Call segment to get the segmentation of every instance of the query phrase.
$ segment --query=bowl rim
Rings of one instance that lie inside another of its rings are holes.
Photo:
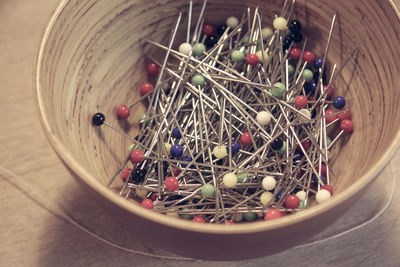
[[[395,137],[381,157],[374,165],[355,182],[343,191],[334,195],[331,200],[314,206],[300,212],[269,221],[262,221],[252,222],[250,228],[248,224],[235,224],[228,227],[222,224],[201,224],[168,216],[149,210],[143,208],[139,205],[136,205],[120,196],[98,181],[88,172],[79,163],[68,151],[61,141],[54,133],[48,119],[45,105],[43,103],[43,95],[41,91],[42,86],[40,78],[40,74],[42,71],[42,61],[49,36],[58,18],[71,0],[60,0],[47,23],[35,55],[34,66],[34,83],[33,88],[34,102],[40,123],[50,144],[58,156],[76,175],[80,179],[90,187],[110,202],[128,212],[158,224],[177,229],[194,232],[211,234],[224,235],[258,233],[291,226],[323,213],[334,208],[354,195],[361,191],[372,182],[383,169],[398,150],[400,146],[400,129],[397,133]],[[400,12],[398,7],[393,0],[389,0],[399,20],[400,20]]]

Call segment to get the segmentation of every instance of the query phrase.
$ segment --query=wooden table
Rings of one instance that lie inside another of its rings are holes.
[[[0,100],[1,127],[0,132],[0,212],[0,266],[174,266],[181,263],[187,266],[291,266],[400,266],[400,193],[395,190],[393,201],[387,210],[378,218],[368,225],[336,238],[299,247],[268,257],[241,262],[204,262],[200,261],[184,262],[153,258],[130,253],[110,246],[94,238],[52,213],[54,203],[59,203],[71,217],[95,233],[112,242],[129,248],[161,255],[170,255],[165,251],[153,248],[138,241],[111,218],[102,212],[93,200],[86,197],[63,166],[47,142],[38,121],[34,107],[32,93],[34,57],[41,33],[50,15],[57,3],[50,0],[25,1],[21,0],[1,0],[0,5],[0,79],[1,83]],[[377,214],[387,202],[393,187],[393,180],[400,182],[396,174],[400,172],[400,153],[399,152],[376,181],[364,198],[329,229],[314,239],[319,240],[355,226]],[[19,178],[10,176],[9,171],[14,172]],[[39,200],[42,195],[46,197],[44,201]],[[246,250],[252,248],[243,248],[243,254]]]

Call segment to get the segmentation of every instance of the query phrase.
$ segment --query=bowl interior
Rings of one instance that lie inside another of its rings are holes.
[[[127,155],[127,149],[131,141],[107,127],[96,128],[91,125],[91,116],[98,111],[104,113],[108,123],[122,129],[132,136],[137,134],[139,116],[144,110],[144,105],[137,105],[126,122],[116,120],[115,111],[117,105],[131,103],[139,97],[139,86],[148,79],[144,68],[151,57],[161,59],[164,52],[145,43],[147,39],[167,44],[179,11],[186,12],[188,6],[179,1],[166,0],[156,1],[89,0],[85,1],[72,0],[63,2],[53,18],[45,36],[38,59],[37,78],[37,92],[40,111],[47,132],[63,147],[56,152],[62,157],[68,157],[91,175],[81,179],[95,179],[104,186]],[[354,133],[341,139],[333,155],[331,165],[331,183],[334,187],[336,195],[340,195],[359,179],[371,179],[371,173],[382,167],[377,161],[398,143],[399,122],[400,116],[398,91],[400,64],[399,20],[390,1],[359,1],[297,0],[293,17],[301,21],[308,40],[308,48],[321,56],[326,43],[333,14],[339,11],[328,56],[329,68],[336,64],[339,69],[353,50],[358,49],[334,84],[334,94],[346,96],[347,108],[351,110],[355,127]],[[275,14],[279,14],[284,1],[230,1],[229,5],[220,0],[213,0],[208,3],[204,21],[217,24],[222,23],[230,15],[241,16],[248,6],[254,7],[258,4],[262,11],[262,18],[265,24],[271,26]],[[182,41],[186,32],[186,13],[184,13],[179,35],[174,45],[175,50]],[[193,21],[197,18],[203,1],[195,1]]]

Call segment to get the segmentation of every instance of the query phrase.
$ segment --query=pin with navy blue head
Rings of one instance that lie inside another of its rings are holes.
[[[171,136],[174,138],[179,139],[182,137],[181,132],[181,131],[183,132],[182,128],[180,132],[178,127],[174,127],[171,132]]]
[[[335,108],[340,109],[344,108],[344,107],[346,103],[345,98],[342,96],[336,96],[333,101],[333,105]]]
[[[174,144],[173,146],[172,144],[171,151],[170,149],[171,155],[175,158],[181,158],[181,157],[183,153],[183,149],[182,145],[178,144]]]
[[[184,156],[180,159],[183,161],[190,162],[192,161],[192,157],[191,157],[187,155]],[[184,163],[181,163],[181,166],[184,168],[188,165]]]

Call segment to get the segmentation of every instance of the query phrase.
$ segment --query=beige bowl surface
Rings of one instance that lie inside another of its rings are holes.
[[[130,103],[139,96],[139,85],[146,80],[145,66],[147,53],[153,53],[157,57],[160,51],[144,45],[146,39],[167,43],[171,29],[179,11],[186,11],[188,2],[167,0],[153,1],[127,0],[66,0],[61,3],[48,23],[37,56],[35,88],[35,97],[42,125],[51,144],[60,158],[80,184],[99,201],[99,207],[111,212],[131,229],[132,233],[146,242],[151,242],[182,255],[199,258],[226,260],[253,258],[278,252],[301,243],[326,228],[355,202],[385,165],[399,146],[400,140],[399,86],[400,82],[400,22],[393,1],[298,0],[293,15],[302,22],[310,43],[309,48],[321,54],[324,48],[333,14],[337,9],[338,17],[328,57],[329,62],[341,65],[353,49],[358,47],[357,54],[346,67],[334,85],[336,95],[345,95],[356,129],[352,135],[343,139],[332,163],[334,194],[332,200],[299,213],[272,221],[232,225],[196,224],[151,212],[121,197],[105,186],[107,182],[125,156],[130,141],[108,128],[94,128],[91,124],[91,116],[98,111],[104,112],[109,123],[123,128],[131,135],[135,134],[139,114],[144,107],[137,108],[126,124],[119,124],[114,115],[116,106],[122,103]],[[284,1],[230,1],[229,6],[220,0],[209,1],[206,13],[206,22],[221,23],[230,15],[240,16],[246,7],[260,5],[265,23],[270,26],[275,14],[279,14]],[[199,14],[201,2],[195,0],[194,13]],[[182,40],[182,34],[174,47]],[[187,31],[183,25],[181,31]]]

